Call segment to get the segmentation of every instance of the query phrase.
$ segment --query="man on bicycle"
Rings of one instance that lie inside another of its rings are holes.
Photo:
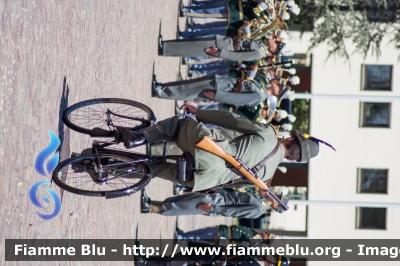
[[[185,106],[185,111],[195,115],[197,119],[172,117],[159,122],[152,126],[138,132],[132,132],[122,127],[116,127],[116,142],[123,142],[126,148],[131,148],[148,143],[153,143],[159,140],[175,141],[177,146],[184,152],[188,152],[194,157],[195,167],[194,179],[182,184],[194,191],[202,191],[231,183],[240,178],[240,174],[231,170],[221,158],[204,150],[198,148],[194,145],[205,136],[211,136],[209,129],[203,123],[213,124],[221,127],[239,132],[244,134],[230,141],[220,141],[216,143],[227,153],[237,156],[247,167],[252,167],[258,164],[272,152],[274,152],[270,159],[258,172],[257,176],[265,181],[272,177],[276,169],[284,158],[300,162],[304,162],[317,155],[319,151],[319,140],[311,137],[307,138],[303,136],[296,130],[292,130],[290,138],[278,140],[276,133],[272,126],[261,124],[231,113],[217,110],[198,110],[194,103],[190,102]],[[177,170],[175,164],[163,163],[152,168],[153,175],[176,183],[180,183],[177,178]]]

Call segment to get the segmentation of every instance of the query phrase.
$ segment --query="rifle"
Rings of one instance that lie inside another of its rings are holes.
[[[260,179],[246,166],[243,163],[239,158],[227,153],[220,147],[210,138],[208,136],[204,136],[195,146],[199,148],[209,152],[223,159],[229,163],[234,167],[246,178],[266,193],[270,197],[285,211],[289,209],[289,207],[283,203],[281,201],[268,187],[264,182]]]

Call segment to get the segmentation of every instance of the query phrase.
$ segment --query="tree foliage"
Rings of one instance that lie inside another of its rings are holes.
[[[299,16],[292,16],[288,24],[299,26],[302,31],[313,31],[309,50],[325,42],[326,42],[329,48],[328,58],[332,56],[334,57],[345,58],[348,62],[350,59],[350,55],[354,53],[359,53],[365,57],[369,54],[379,57],[382,49],[381,44],[384,36],[389,37],[390,42],[396,50],[400,51],[400,0],[395,0],[391,1],[387,0],[302,0],[297,3],[301,9]],[[351,41],[355,47],[355,51],[349,51],[344,43]]]
[[[310,100],[304,99],[295,99],[292,103],[292,114],[297,118],[295,122],[293,124],[293,128],[295,129],[302,130],[308,132],[309,132],[310,109]]]

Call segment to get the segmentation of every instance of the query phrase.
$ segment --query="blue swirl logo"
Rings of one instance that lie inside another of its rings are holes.
[[[53,172],[57,165],[59,160],[59,152],[57,152],[53,158],[49,159],[46,165],[47,175],[44,168],[45,160],[54,152],[55,152],[60,144],[60,140],[56,134],[49,130],[50,142],[48,146],[39,153],[36,159],[35,164],[35,170],[40,174],[44,176],[48,176]],[[45,191],[47,191],[51,197],[55,205],[54,210],[51,214],[44,214],[36,212],[39,217],[45,220],[49,220],[57,216],[60,211],[61,207],[61,201],[57,193],[51,189],[45,188]],[[49,181],[45,180],[41,180],[34,184],[31,188],[29,192],[29,196],[31,201],[34,206],[44,209],[46,208],[39,202],[37,195],[38,190],[41,185],[52,185]],[[42,195],[42,198],[45,203],[49,204],[50,202],[49,198],[45,195]]]
[[[35,168],[38,173],[44,176],[47,176],[44,169],[44,163],[47,157],[48,157],[54,152],[55,152],[60,144],[60,141],[58,137],[53,132],[49,130],[50,140],[50,144],[38,154],[38,155],[35,162]],[[59,152],[57,152],[55,156],[49,160],[46,167],[49,174],[51,174],[55,168],[58,163],[59,159]]]
[[[50,189],[46,188],[45,189],[51,196],[55,204],[55,208],[52,214],[44,214],[37,212],[36,212],[39,217],[45,220],[49,220],[57,216],[60,211],[61,207],[61,201],[57,193]],[[34,184],[31,188],[29,192],[29,196],[32,203],[33,204],[37,207],[41,208],[45,208],[39,201],[37,197],[37,192],[39,188],[42,184],[46,184],[51,185],[50,181],[45,180],[41,180]],[[42,195],[42,199],[47,203],[51,203],[46,195]]]

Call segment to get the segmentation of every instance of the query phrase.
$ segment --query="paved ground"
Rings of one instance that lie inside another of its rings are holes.
[[[178,7],[178,0],[155,0],[41,1],[12,1],[0,0],[0,85],[0,182],[2,190],[1,202],[1,239],[0,252],[3,265],[127,265],[132,263],[95,262],[91,263],[32,262],[4,263],[4,238],[43,238],[134,238],[138,227],[138,238],[172,238],[176,218],[153,215],[140,215],[139,210],[139,200],[137,195],[113,200],[77,196],[52,186],[55,191],[62,196],[62,209],[59,215],[48,222],[43,222],[35,213],[38,209],[31,204],[28,195],[30,187],[36,182],[45,178],[35,171],[34,164],[37,155],[49,142],[48,129],[63,138],[62,157],[66,156],[71,151],[77,151],[90,146],[91,139],[64,128],[60,122],[60,108],[89,98],[112,97],[130,98],[145,103],[154,110],[159,120],[174,114],[174,102],[150,98],[150,87],[152,67],[154,61],[159,82],[177,80],[179,59],[158,57],[156,44],[161,20],[163,39],[175,39]],[[231,219],[192,216],[179,218],[180,228],[191,229],[219,223],[230,223]],[[161,199],[172,195],[172,184],[155,179],[148,187],[148,194],[155,199]]]

